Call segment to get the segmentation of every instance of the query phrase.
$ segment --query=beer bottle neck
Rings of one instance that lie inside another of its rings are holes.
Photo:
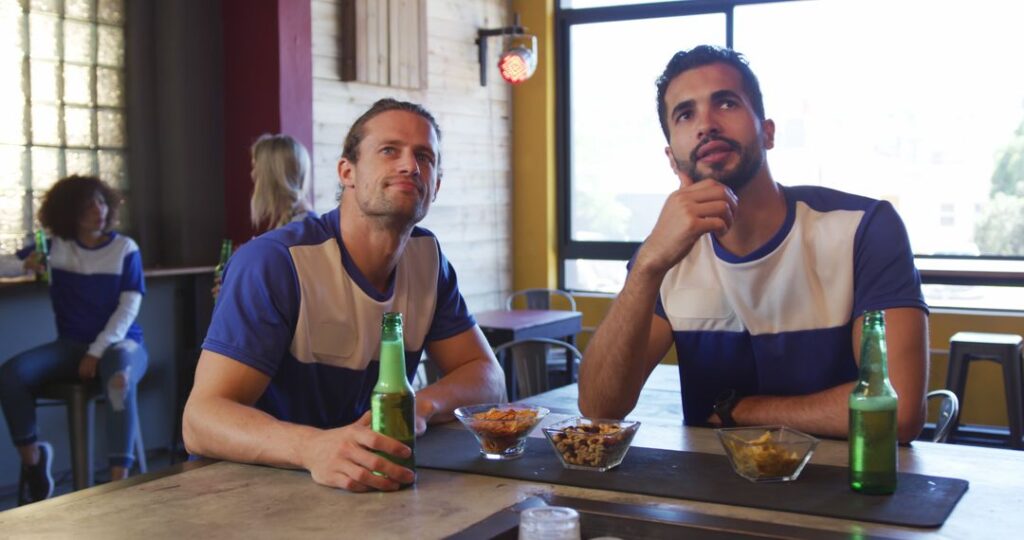
[[[406,368],[404,342],[402,338],[401,327],[390,327],[386,324],[382,331],[382,337],[379,362],[379,376],[375,391],[388,393],[405,391],[410,388],[406,375]]]
[[[887,352],[884,321],[880,312],[874,312],[866,315],[862,332],[859,381],[855,393],[865,396],[894,396],[895,392],[889,380],[887,362]]]

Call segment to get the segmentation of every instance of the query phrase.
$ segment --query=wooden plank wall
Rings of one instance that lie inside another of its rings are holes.
[[[496,75],[498,41],[489,44],[495,60],[488,63],[490,85],[481,88],[475,40],[477,29],[506,25],[506,0],[402,0],[407,9],[424,9],[425,44],[398,42],[398,47],[422,59],[396,75],[408,82],[420,77],[420,88],[398,88],[367,83],[341,81],[339,0],[312,0],[314,160],[315,210],[325,212],[336,206],[337,184],[336,166],[342,141],[353,121],[377,99],[388,97],[421,103],[436,116],[442,131],[442,189],[422,225],[435,232],[458,274],[461,289],[472,311],[497,308],[511,288],[511,159],[510,88]],[[372,80],[370,70],[390,77],[386,57],[384,62],[357,68],[357,78],[361,81]],[[379,12],[389,3],[376,0],[356,0],[356,10],[361,13],[377,7],[378,22],[389,20]],[[389,43],[366,39],[355,40],[387,47]]]

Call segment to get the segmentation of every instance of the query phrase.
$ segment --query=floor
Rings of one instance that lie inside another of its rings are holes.
[[[166,467],[171,463],[170,454],[165,450],[149,450],[147,452],[148,471],[153,472]],[[55,488],[54,497],[73,492],[71,470],[64,471],[54,471]],[[17,507],[17,484],[7,486],[0,486],[0,512]],[[98,470],[94,472],[96,485],[109,482],[109,469]]]

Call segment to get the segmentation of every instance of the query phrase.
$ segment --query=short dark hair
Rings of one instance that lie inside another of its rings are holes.
[[[342,157],[354,163],[358,162],[358,147],[365,136],[365,124],[376,116],[382,113],[395,110],[406,111],[419,115],[428,121],[434,130],[439,142],[441,138],[441,132],[437,122],[431,113],[422,106],[418,104],[396,100],[392,98],[385,98],[377,101],[357,119],[350,129],[344,141]],[[440,154],[437,158],[440,164]]]
[[[699,45],[689,50],[679,51],[673,56],[656,82],[657,88],[657,108],[662,129],[667,141],[669,137],[669,132],[665,96],[667,88],[672,81],[683,72],[696,68],[717,63],[723,63],[736,69],[741,74],[744,90],[750,99],[756,114],[761,121],[766,120],[762,95],[757,77],[750,68],[744,55],[733,50],[726,48],[708,45]]]
[[[119,193],[96,177],[90,176],[72,175],[56,182],[45,194],[38,215],[40,223],[54,235],[64,239],[72,239],[77,236],[78,222],[89,201],[98,193],[102,195],[109,207],[104,231],[109,231],[116,222],[121,200]]]

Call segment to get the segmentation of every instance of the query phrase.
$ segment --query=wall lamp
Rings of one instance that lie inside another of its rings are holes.
[[[492,29],[478,29],[477,40],[480,68],[480,82],[482,87],[487,85],[487,39],[496,36],[503,36],[506,41],[503,52],[498,62],[499,72],[504,80],[512,84],[518,84],[528,79],[536,69],[537,61],[537,39],[535,35],[526,34],[524,29],[520,24],[519,14],[514,14],[514,26]]]

